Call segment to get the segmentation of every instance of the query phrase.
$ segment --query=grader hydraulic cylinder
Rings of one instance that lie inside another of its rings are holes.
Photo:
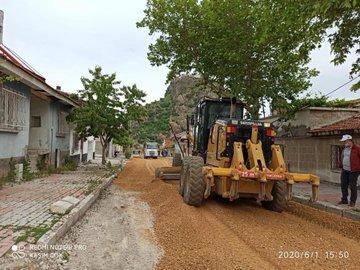
[[[295,183],[306,182],[312,184],[312,195],[311,200],[316,202],[318,195],[318,189],[320,182],[320,180],[318,176],[312,174],[300,173],[294,173],[288,172],[284,160],[281,149],[279,145],[272,145],[271,150],[272,155],[270,164],[267,167],[262,148],[262,142],[258,140],[258,126],[253,124],[251,138],[246,143],[246,147],[250,166],[249,170],[245,165],[242,143],[240,142],[234,142],[233,147],[234,151],[230,166],[229,168],[205,166],[203,169],[204,179],[207,184],[207,187],[205,191],[205,197],[208,197],[211,189],[215,184],[214,178],[219,176],[220,179],[231,179],[230,188],[228,192],[223,192],[223,196],[226,196],[230,198],[236,198],[238,193],[241,193],[245,186],[243,183],[248,183],[248,181],[253,181],[258,183],[258,200],[273,200],[267,184],[270,182],[279,181],[285,181],[287,189],[287,199],[291,199],[292,195],[292,185]]]

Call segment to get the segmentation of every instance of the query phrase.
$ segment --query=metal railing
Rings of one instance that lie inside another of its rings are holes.
[[[22,94],[10,89],[7,87],[0,87],[0,128],[12,130],[21,130],[26,124],[26,112],[27,108],[26,103],[26,96]]]

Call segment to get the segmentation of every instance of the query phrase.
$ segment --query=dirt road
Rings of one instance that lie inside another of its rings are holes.
[[[164,251],[164,255],[157,265],[157,269],[341,269],[359,269],[360,261],[360,223],[343,218],[294,203],[290,203],[288,209],[282,213],[271,212],[263,209],[254,202],[243,200],[231,203],[215,198],[208,199],[202,206],[197,208],[184,204],[178,193],[178,182],[165,182],[154,179],[154,171],[156,167],[169,165],[170,160],[166,159],[151,160],[137,159],[132,159],[120,174],[116,182],[122,189],[140,191],[140,198],[149,204],[155,219],[154,229],[158,243]]]

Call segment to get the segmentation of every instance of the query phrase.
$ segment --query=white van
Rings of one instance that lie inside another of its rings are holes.
[[[144,157],[145,159],[150,158],[157,158],[159,153],[159,147],[157,142],[146,142],[144,148]]]

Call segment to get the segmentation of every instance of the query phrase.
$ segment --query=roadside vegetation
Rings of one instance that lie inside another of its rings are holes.
[[[14,233],[18,232],[15,241],[16,244],[20,242],[24,242],[35,243],[48,231],[52,228],[54,224],[55,224],[60,220],[61,216],[62,215],[58,215],[52,220],[50,224],[46,225],[40,225],[36,227],[22,226],[18,226],[14,228]]]
[[[144,102],[145,93],[139,89],[135,84],[131,86],[118,86],[122,83],[116,80],[116,73],[108,74],[102,74],[102,67],[96,66],[93,70],[89,70],[90,78],[82,77],[81,79],[84,89],[79,91],[79,98],[83,101],[81,106],[75,109],[68,119],[76,125],[75,129],[78,135],[81,139],[91,136],[99,138],[102,146],[102,164],[106,164],[106,154],[111,141],[123,146],[127,146],[133,144],[132,135],[132,131],[131,127],[133,123],[142,121],[146,113],[142,104]]]
[[[224,1],[148,0],[143,19],[136,25],[148,29],[150,35],[158,37],[149,47],[148,58],[151,64],[156,66],[165,65],[169,67],[168,80],[187,74],[202,78],[205,85],[210,87],[221,96],[230,94],[246,102],[248,111],[253,119],[259,118],[261,108],[270,105],[271,109],[285,112],[293,109],[296,102],[301,99],[311,85],[310,79],[318,75],[318,71],[308,67],[311,52],[322,45],[325,40],[329,41],[333,55],[332,63],[336,65],[343,64],[352,50],[359,54],[360,2],[349,0],[319,1],[240,1],[236,0]],[[350,78],[355,79],[359,76],[360,61],[357,57],[349,73]],[[359,81],[351,87],[355,92],[359,87]]]
[[[352,100],[338,99],[331,100],[327,97],[325,96],[317,95],[313,96],[307,95],[305,98],[296,100],[290,104],[288,106],[286,110],[281,113],[281,120],[285,120],[293,119],[295,116],[296,112],[297,112],[302,109],[309,107],[320,107],[341,108],[345,108],[353,106],[354,101]]]
[[[36,164],[37,171],[31,171],[30,165],[30,161],[28,157],[25,157],[21,162],[23,165],[23,173],[21,181],[30,181],[37,178],[41,178],[56,173],[61,173],[69,171],[74,171],[78,168],[76,162],[72,160],[69,156],[66,156],[64,162],[60,167],[56,168],[52,165],[47,164],[46,160],[40,157],[37,159]],[[14,158],[10,158],[9,163],[9,169],[7,175],[0,178],[0,189],[6,184],[12,184],[16,182],[16,165],[17,163]]]

